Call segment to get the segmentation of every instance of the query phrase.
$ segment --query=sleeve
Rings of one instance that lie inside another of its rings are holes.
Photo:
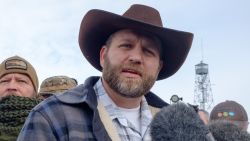
[[[53,134],[55,133],[53,129],[54,129],[50,123],[49,119],[48,119],[39,112],[34,110],[29,114],[29,115],[26,120],[24,125],[20,133],[19,134],[17,141],[55,141],[57,140],[55,135]]]

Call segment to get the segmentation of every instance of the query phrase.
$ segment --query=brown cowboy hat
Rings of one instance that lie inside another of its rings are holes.
[[[158,76],[157,80],[164,79],[176,73],[183,63],[186,58],[191,46],[193,38],[193,34],[187,32],[179,31],[163,27],[161,19],[159,12],[155,9],[151,7],[143,5],[135,4],[130,7],[122,16],[116,14],[101,10],[95,9],[88,11],[84,17],[81,24],[79,36],[79,43],[82,53],[91,64],[93,66],[100,71],[103,71],[99,61],[100,57],[100,50],[110,35],[115,32],[122,29],[134,29],[138,30],[147,31],[156,35],[162,41],[163,66]]]

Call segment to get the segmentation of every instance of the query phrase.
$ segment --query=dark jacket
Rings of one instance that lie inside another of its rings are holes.
[[[46,140],[55,141],[53,140],[62,141],[69,141],[99,140],[103,140],[107,141],[111,140],[102,122],[101,121],[99,113],[97,109],[97,98],[93,87],[100,77],[91,77],[86,80],[84,84],[77,87],[62,94],[56,95],[49,98],[44,101],[34,108],[27,119],[23,128],[18,137],[18,141],[29,141],[40,140],[38,141]],[[145,96],[149,105],[156,108],[160,108],[169,104],[166,103],[154,94],[150,92]]]

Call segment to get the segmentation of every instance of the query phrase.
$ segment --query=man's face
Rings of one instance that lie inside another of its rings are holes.
[[[32,83],[30,79],[27,75],[16,73],[9,73],[11,74],[7,74],[0,78],[0,97],[11,95],[27,97],[35,97],[35,91]]]
[[[103,79],[108,83],[109,87],[119,94],[125,97],[139,97],[146,94],[150,90],[157,78],[159,72],[162,66],[162,62],[160,61],[160,57],[159,52],[160,44],[158,40],[136,34],[130,30],[121,30],[113,34],[112,38],[108,44],[101,49],[100,56],[100,61],[103,68]]]

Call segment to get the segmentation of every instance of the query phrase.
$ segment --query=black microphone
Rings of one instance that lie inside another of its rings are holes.
[[[217,120],[213,121],[209,121],[211,122],[208,124],[209,129],[213,135],[216,140],[219,141],[250,141],[250,134],[246,131],[241,130],[238,126],[233,123],[229,121],[223,120]]]
[[[155,116],[152,121],[151,126],[151,132],[150,130],[151,136],[153,141],[214,141],[214,139],[208,128],[199,117],[199,116],[193,107],[189,106],[186,104],[179,102],[178,103],[167,106],[161,109]]]

